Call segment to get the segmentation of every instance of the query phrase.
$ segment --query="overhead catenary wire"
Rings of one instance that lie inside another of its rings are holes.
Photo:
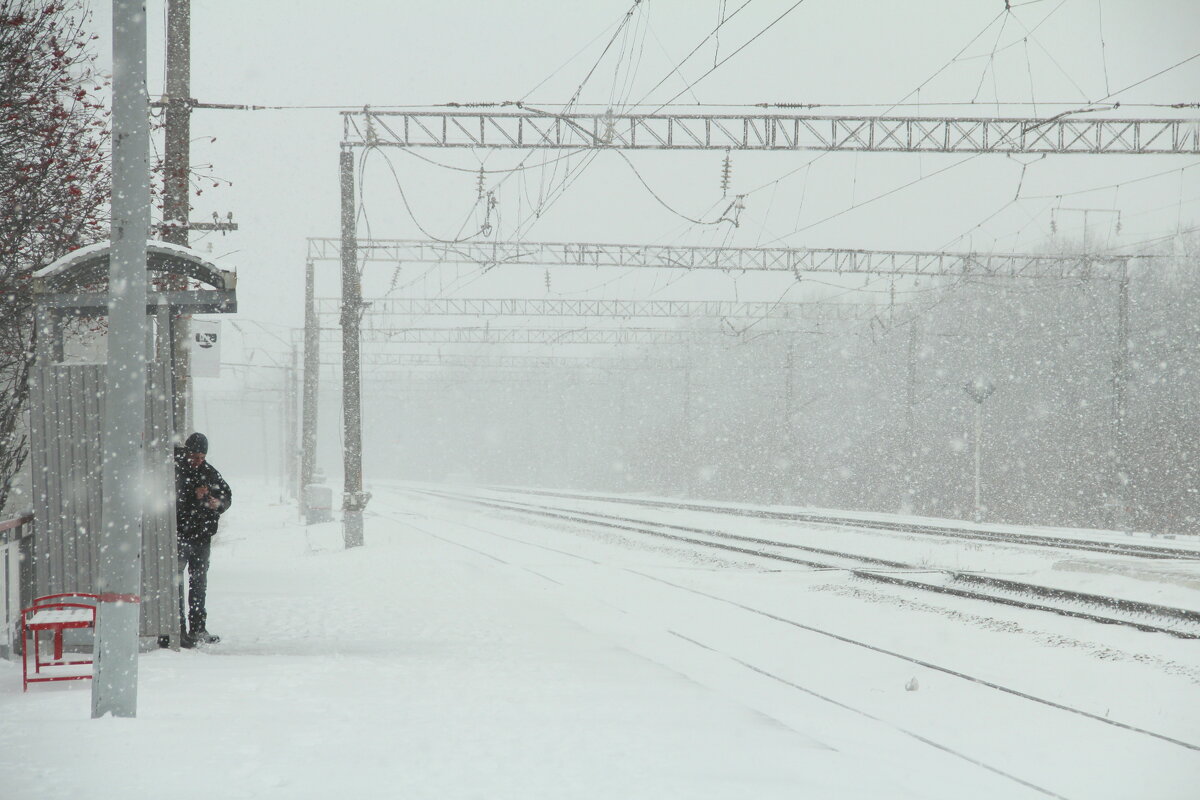
[[[689,89],[707,77],[737,55],[803,4],[807,0],[797,0],[794,4],[727,56],[690,83]],[[674,95],[655,110],[659,110],[685,93],[688,89],[684,89]]]
[[[1106,45],[1103,32],[1103,17],[1102,8],[1103,4],[1102,0],[1097,0],[1097,25],[1100,44],[1101,62],[1103,71],[1106,93],[1110,92],[1109,78],[1106,49]]]
[[[1035,45],[1045,54],[1059,71],[1076,89],[1085,101],[1088,99],[1087,94],[1074,79],[1061,65],[1055,57],[1041,43],[1034,35],[1033,31],[1026,27],[1016,15],[1012,15],[1014,20],[1025,32],[1028,39],[1032,40]]]
[[[1153,74],[1108,94],[1101,98],[1095,102],[1100,103],[1161,76],[1200,57],[1200,51],[1180,61]]]
[[[631,6],[625,13],[619,24],[617,29],[578,86],[566,104],[567,109],[571,107],[578,98],[584,87],[618,37],[628,24],[634,13],[640,5],[643,0],[634,0]]]
[[[423,235],[432,240],[444,243],[456,243],[466,241],[475,236],[478,232],[466,237],[459,236],[451,238],[438,237],[428,231],[420,222],[412,208],[395,167],[388,155],[381,151],[382,156],[392,176],[404,206],[410,218]],[[367,147],[364,153],[365,160],[365,153],[379,148]]]
[[[720,20],[715,28],[707,35],[685,56],[679,61],[673,64],[670,71],[644,94],[642,100],[635,105],[642,106],[649,97],[655,91],[673,75],[678,75],[686,85],[684,92],[680,92],[679,96],[685,92],[692,90],[693,83],[689,83],[683,76],[681,70],[682,66],[712,38],[717,35],[720,29],[750,4],[754,0],[745,0],[734,12]]]
[[[569,170],[568,175],[564,177],[560,188],[552,190],[550,195],[548,197],[548,202],[542,205],[547,205],[554,200],[549,197],[555,197],[560,196],[565,190],[568,187],[579,177],[576,175],[574,170]],[[638,179],[642,182],[644,187],[654,196],[655,200],[665,207],[674,212],[675,210],[670,208],[668,204],[663,201],[663,196],[648,185],[643,176],[638,173]],[[694,225],[697,224],[706,224],[705,220],[699,220],[682,215],[682,218]],[[851,208],[846,209],[833,216],[838,216],[842,213],[846,213],[851,210],[865,204],[870,200],[863,203],[854,203]],[[619,67],[613,71],[614,81],[620,78],[621,72]],[[764,189],[766,185],[772,185],[774,190],[773,193],[778,190],[778,182],[773,180],[770,184],[764,184]],[[636,175],[637,173],[636,167],[630,163],[628,158],[625,158],[626,161],[635,172]],[[627,79],[631,70],[626,68],[624,75]],[[522,220],[522,223],[528,222],[528,224],[532,224],[536,219],[534,220]],[[507,172],[508,170],[499,169],[494,172]],[[797,230],[792,232],[794,233],[799,232],[800,226],[797,226]],[[560,157],[564,160],[570,160],[566,157]],[[761,239],[762,234],[760,230],[759,235]],[[1055,8],[1061,7],[1061,3]],[[1078,190],[1081,192],[1089,190]],[[1031,103],[1036,103],[1036,101],[1031,101]],[[633,33],[626,31],[631,35]],[[813,224],[820,224],[819,222]],[[1024,5],[1023,3],[1018,5]],[[490,173],[493,170],[489,170]],[[524,231],[524,228],[520,229]]]
[[[640,183],[657,202],[673,214],[695,225],[718,225],[728,220],[723,219],[711,220],[698,219],[687,215],[667,203],[648,183],[637,168],[625,153],[619,150],[613,150],[628,166]]]
[[[923,88],[953,64],[1006,13],[1001,11],[973,36],[950,58],[925,79],[915,88],[903,96],[898,103],[891,105],[881,113],[886,114],[915,95]],[[780,182],[804,170],[808,173],[812,165],[829,155],[827,151],[818,154],[801,165],[788,171],[776,178],[752,189],[745,193],[747,196],[755,194],[768,186],[776,185]],[[774,238],[772,242],[779,241],[787,236]],[[792,233],[798,232],[801,228],[797,227]]]

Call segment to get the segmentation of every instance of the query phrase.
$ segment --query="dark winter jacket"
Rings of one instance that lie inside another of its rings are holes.
[[[220,516],[230,507],[232,499],[231,489],[216,469],[206,461],[194,469],[188,462],[186,449],[175,447],[176,505],[177,534],[180,539],[192,541],[212,537],[217,531]],[[202,499],[196,498],[196,489],[201,486],[208,486],[208,496]],[[221,503],[215,510],[207,506],[207,497],[215,497]]]

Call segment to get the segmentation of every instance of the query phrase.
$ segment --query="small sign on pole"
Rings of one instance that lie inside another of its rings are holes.
[[[221,353],[221,342],[220,321],[213,321],[192,319],[190,324],[191,342],[191,377],[202,378],[220,378]]]

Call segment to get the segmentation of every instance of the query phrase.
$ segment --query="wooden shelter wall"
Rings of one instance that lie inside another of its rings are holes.
[[[104,408],[104,365],[36,365],[31,386],[31,454],[36,535],[34,539],[34,583],[37,596],[71,591],[94,592],[96,588],[99,534],[102,517],[101,475]],[[146,499],[142,541],[141,636],[178,635],[178,603],[170,385],[168,365],[157,361],[148,363],[144,486]]]

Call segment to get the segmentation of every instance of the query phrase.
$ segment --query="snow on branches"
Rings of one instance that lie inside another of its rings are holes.
[[[12,478],[26,456],[26,442],[18,424],[26,396],[32,329],[29,277],[32,271],[77,248],[107,237],[110,189],[109,114],[101,97],[109,80],[97,72],[92,42],[96,37],[87,30],[89,14],[82,0],[0,0],[0,302],[3,310],[0,314],[0,510],[4,507]]]

